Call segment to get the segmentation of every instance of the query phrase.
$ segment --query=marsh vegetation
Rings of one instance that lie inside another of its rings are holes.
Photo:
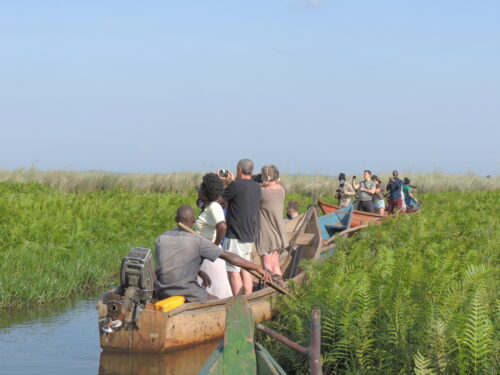
[[[353,237],[339,243],[336,254],[323,264],[311,266],[308,272],[309,282],[294,289],[295,297],[280,299],[277,304],[279,315],[274,324],[276,328],[298,342],[307,345],[309,334],[309,313],[314,306],[322,308],[322,353],[326,373],[359,374],[493,374],[499,371],[500,306],[499,301],[500,280],[499,255],[500,242],[498,209],[500,201],[500,191],[491,191],[466,194],[454,193],[431,194],[426,197],[425,211],[417,215],[400,216],[379,226],[373,226]],[[304,372],[307,365],[302,357],[270,341],[273,351],[279,362],[289,364],[288,370]]]

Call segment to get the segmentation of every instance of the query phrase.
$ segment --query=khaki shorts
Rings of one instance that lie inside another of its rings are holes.
[[[248,243],[239,241],[240,240],[229,238],[225,238],[223,245],[223,249],[234,254],[235,254],[248,261],[251,261],[252,243]],[[226,263],[226,270],[229,272],[240,272],[240,267],[235,266],[227,262]]]

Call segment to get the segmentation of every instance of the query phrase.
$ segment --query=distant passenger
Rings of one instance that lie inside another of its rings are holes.
[[[225,235],[227,229],[223,208],[217,200],[221,195],[224,187],[223,183],[217,174],[213,173],[208,173],[203,176],[202,182],[198,191],[198,204],[202,210],[194,225],[195,231],[211,242],[220,245]],[[205,289],[208,293],[219,298],[226,298],[232,296],[232,291],[230,286],[226,269],[226,262],[219,258],[214,261],[204,260],[201,267],[201,271],[205,272],[213,282]]]
[[[184,296],[188,302],[204,302],[208,299],[216,299],[216,297],[208,294],[204,288],[197,283],[197,275],[203,278],[203,284],[210,284],[210,280],[203,272],[199,273],[203,260],[215,261],[218,257],[239,267],[246,267],[260,273],[266,282],[271,281],[271,274],[264,270],[262,266],[251,263],[234,254],[222,251],[220,247],[198,235],[186,232],[177,226],[176,228],[164,233],[158,237],[156,244],[156,259],[159,267],[157,280],[155,282],[155,288],[160,299],[176,296]],[[190,206],[184,205],[177,210],[176,222],[180,222],[191,229],[195,220],[193,210]]]
[[[227,210],[226,217],[227,227],[226,238],[223,244],[224,249],[228,252],[236,254],[249,261],[251,258],[252,246],[255,236],[255,223],[259,208],[261,196],[261,185],[252,179],[252,174],[254,166],[253,162],[248,159],[241,159],[237,165],[236,180],[233,174],[228,170],[228,177],[220,177],[228,184],[222,195],[222,201],[227,202]],[[250,273],[239,267],[228,263],[226,266],[233,295],[250,294],[253,288],[253,281]]]
[[[260,206],[256,224],[256,238],[255,243],[257,252],[261,257],[263,266],[271,271],[274,277],[282,278],[282,273],[280,268],[279,259],[280,255],[289,244],[288,238],[283,219],[283,215],[285,196],[285,190],[279,182],[279,172],[276,166],[272,165],[267,165],[262,168],[262,184]]]
[[[357,209],[361,211],[368,212],[374,212],[372,197],[375,192],[376,187],[375,183],[371,179],[371,170],[365,170],[363,174],[363,180],[358,184],[356,184],[354,175],[353,178],[353,187],[359,192],[358,197],[358,205]]]
[[[378,177],[377,175],[373,175],[372,180],[375,184],[376,185],[375,192],[373,195],[373,199],[372,199],[375,212],[376,213],[380,215],[384,215],[385,213],[384,187],[381,181]]]
[[[287,205],[287,209],[286,212],[287,220],[286,218],[285,222],[288,220],[292,220],[299,216],[299,211],[300,207],[298,202],[296,201],[289,201]]]
[[[387,191],[389,192],[388,207],[388,213],[393,214],[395,209],[401,210],[403,205],[403,198],[402,193],[403,181],[399,180],[398,171],[394,170],[387,186]]]
[[[339,186],[337,190],[336,191],[336,197],[340,206],[347,206],[351,203],[351,198],[355,196],[355,191],[353,187],[350,183],[346,182],[346,176],[344,173],[340,173],[338,178],[339,180]]]
[[[404,178],[403,190],[405,203],[406,203],[406,209],[409,210],[418,210],[420,206],[420,204],[414,196],[411,190],[412,190],[412,186],[410,185],[411,181],[409,178]]]

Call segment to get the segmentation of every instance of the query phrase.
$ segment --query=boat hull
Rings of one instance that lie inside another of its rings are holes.
[[[189,310],[179,311],[163,312],[152,310],[144,310],[139,317],[139,329],[124,329],[111,333],[100,331],[100,345],[103,350],[108,351],[147,353],[164,353],[185,348],[219,339],[224,335],[226,313],[225,308],[225,299],[214,305],[206,304],[202,307],[190,306]],[[277,293],[272,288],[267,288],[248,296],[248,302],[254,316],[256,323],[268,320],[272,317],[271,297]],[[98,303],[99,319],[107,316],[107,306],[103,304],[101,299]]]
[[[387,216],[364,212],[362,211],[354,210],[352,215],[351,228],[365,225],[369,225],[375,222],[386,220]],[[318,200],[318,205],[325,214],[329,214],[335,212],[344,207],[337,205],[335,205],[323,202],[320,200]]]

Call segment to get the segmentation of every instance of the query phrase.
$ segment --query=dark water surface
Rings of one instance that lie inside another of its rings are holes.
[[[152,375],[197,374],[216,346],[216,342],[199,346],[194,348],[165,355],[153,355],[102,353],[99,344],[99,338],[96,305],[97,297],[66,303],[64,307],[42,308],[28,308],[21,311],[0,313],[0,374],[38,375],[42,374],[99,375],[115,374],[120,375]]]

